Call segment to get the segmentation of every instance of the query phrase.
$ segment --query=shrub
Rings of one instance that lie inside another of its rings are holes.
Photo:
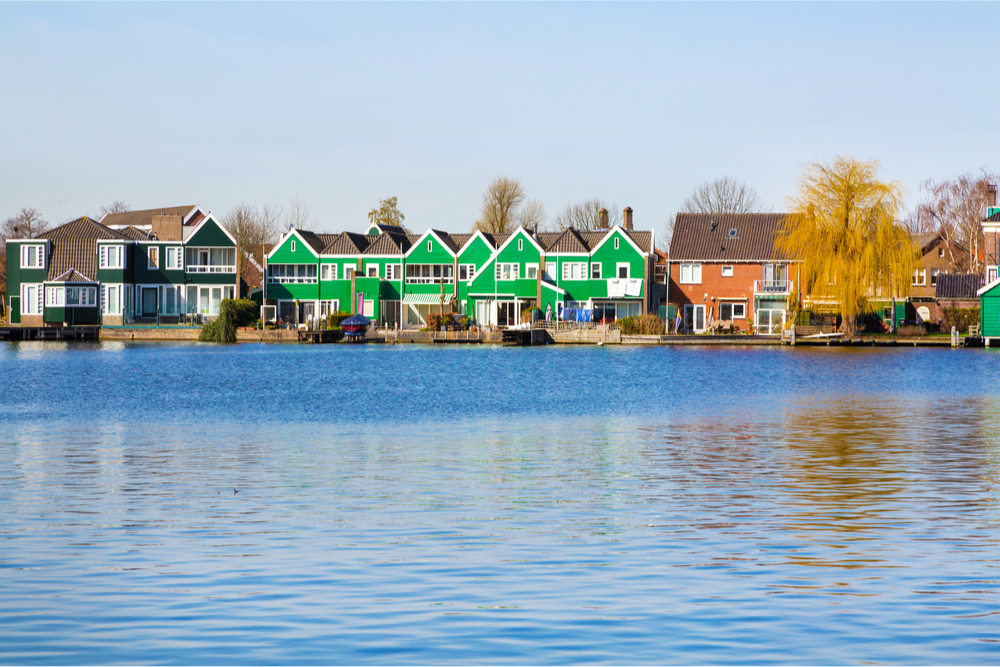
[[[918,337],[926,335],[926,329],[923,325],[911,324],[905,324],[899,327],[897,335],[901,337]]]
[[[955,326],[959,332],[967,332],[970,325],[979,323],[980,319],[980,308],[977,307],[973,308],[945,308],[944,312],[947,323],[943,328],[949,331],[951,326]]]
[[[460,314],[456,313],[430,313],[427,320],[427,329],[431,331],[436,331],[440,330],[441,326],[446,326],[453,325],[457,320]]]
[[[237,338],[236,332],[236,328],[229,317],[225,317],[220,314],[218,318],[212,322],[204,326],[199,333],[199,340],[205,342],[236,342]]]
[[[529,323],[536,319],[535,313],[541,314],[541,310],[536,307],[531,307],[524,309],[521,313],[521,323]]]
[[[251,299],[225,299],[221,301],[220,310],[220,319],[228,314],[234,327],[248,327],[253,325],[257,322],[260,312],[260,304]]]
[[[664,333],[665,321],[655,314],[649,313],[641,316],[627,317],[617,321],[623,335],[661,335]]]
[[[352,313],[339,311],[338,312],[330,313],[327,317],[327,329],[336,329],[340,328],[340,324],[343,320],[352,316]]]

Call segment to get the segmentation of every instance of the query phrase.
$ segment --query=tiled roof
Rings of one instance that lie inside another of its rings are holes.
[[[998,211],[993,214],[984,220],[984,222],[1000,222],[1000,211]]]
[[[311,246],[316,253],[321,253],[326,245],[319,235],[313,232],[302,230],[296,230],[301,237]]]
[[[935,292],[935,299],[976,299],[978,290],[984,285],[984,279],[982,274],[951,274],[944,273],[938,274]]]
[[[123,229],[116,230],[125,237],[134,240],[142,240],[144,241],[149,239],[149,233],[135,227],[130,226]]]
[[[457,252],[459,250],[459,246],[455,242],[448,233],[439,230],[433,229],[429,231],[433,231],[435,235],[439,237],[442,242],[453,252]]]
[[[51,281],[73,269],[86,275],[96,275],[96,262],[97,248],[96,243],[97,239],[128,240],[122,234],[110,229],[85,216],[60,226],[40,236],[52,242],[52,252],[49,258],[46,273],[46,279]]]
[[[548,252],[559,253],[585,253],[590,251],[590,249],[575,229],[570,228],[563,231],[546,249]]]
[[[402,255],[403,251],[393,234],[385,233],[376,236],[363,253],[367,255]]]
[[[90,283],[95,282],[72,268],[61,275],[52,280],[51,282],[75,282]]]
[[[387,233],[406,234],[405,230],[401,227],[396,225],[392,225],[380,224],[376,223],[374,226],[381,230],[383,233]]]
[[[473,237],[473,233],[462,233],[458,234],[450,234],[452,241],[460,248],[464,247],[468,240]]]
[[[362,234],[343,232],[341,234],[330,237],[329,241],[326,246],[322,249],[322,254],[349,255],[355,255],[360,254],[369,246],[368,237]]]
[[[84,216],[75,220],[68,222],[41,235],[38,237],[52,240],[75,239],[86,239],[94,241],[98,239],[114,239],[123,240],[127,238],[116,231],[112,230],[88,217]]]
[[[124,226],[147,225],[151,225],[153,216],[163,214],[177,214],[183,217],[190,213],[195,208],[195,204],[194,205],[179,206],[132,211],[121,213],[108,214],[102,218],[101,223],[110,226]]]
[[[669,250],[671,262],[686,261],[766,261],[774,259],[786,259],[783,254],[777,252],[775,246],[776,233],[786,218],[786,214],[776,213],[730,214],[702,214],[678,213],[676,219]],[[730,238],[730,232],[735,228],[735,236]]]
[[[652,246],[653,234],[651,231],[626,230],[626,234],[630,237],[643,252],[647,253],[651,253],[653,250]]]

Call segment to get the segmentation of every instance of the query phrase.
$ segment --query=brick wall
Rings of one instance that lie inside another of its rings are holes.
[[[738,325],[752,324],[754,320],[753,310],[753,297],[754,281],[763,279],[763,265],[759,263],[744,263],[724,264],[733,267],[733,277],[722,277],[722,263],[702,263],[702,278],[700,284],[680,284],[680,263],[670,262],[670,283],[669,302],[682,310],[685,304],[700,304],[705,305],[706,318],[712,308],[715,320],[719,319],[719,303],[725,301],[741,301],[746,304],[746,320],[735,320]]]

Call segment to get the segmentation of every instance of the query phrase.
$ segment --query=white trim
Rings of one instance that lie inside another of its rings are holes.
[[[620,232],[622,238],[626,239],[629,243],[640,255],[645,257],[653,254],[642,251],[641,249],[631,238],[620,225],[615,225],[608,233],[591,251],[591,255],[595,254],[607,241],[609,239],[613,237],[615,231]]]
[[[614,279],[623,279],[623,278],[620,274],[620,270],[624,265],[627,274],[624,279],[631,279],[631,266],[630,262],[617,262],[616,266]]]
[[[496,248],[480,230],[476,229],[467,241],[459,248],[458,255],[460,256],[470,245],[477,236],[483,239],[483,240],[492,253]]]
[[[320,256],[304,238],[299,234],[298,230],[293,228],[285,234],[268,254],[265,258],[269,261],[272,256],[280,249],[289,238],[293,235],[303,242],[309,251],[319,260]],[[354,258],[359,255],[341,255],[341,257],[349,257]],[[335,257],[333,254],[327,257]]]
[[[183,231],[182,233],[183,243],[187,243],[187,239],[193,238],[208,221],[211,220],[220,228],[233,243],[235,245],[239,245],[234,237],[211,213],[207,213],[205,218],[198,223],[184,239]]]
[[[428,235],[433,235],[435,239],[437,239],[440,244],[453,258],[457,258],[457,254],[451,250],[447,243],[442,240],[433,229],[428,229],[424,234],[419,237],[416,242],[413,243],[411,247],[403,256],[405,258],[422,246],[421,245]]]
[[[977,296],[981,296],[988,291],[999,285],[1000,285],[1000,277],[999,277],[987,285],[985,285],[977,291]]]
[[[546,256],[545,250],[539,245],[523,226],[519,226],[510,236],[510,237],[493,252],[488,259],[476,272],[469,281],[475,281],[479,276],[499,255],[507,245],[511,243],[520,232],[524,232],[524,236],[539,250],[539,257]]]

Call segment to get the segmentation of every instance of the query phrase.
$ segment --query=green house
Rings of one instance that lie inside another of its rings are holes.
[[[100,287],[98,281],[90,279],[72,268],[53,280],[44,282],[45,301],[42,321],[49,326],[97,325],[101,323],[101,309],[99,298]]]
[[[980,334],[984,340],[984,344],[988,347],[995,347],[1000,345],[1000,279],[994,279],[993,281],[985,285],[977,291],[980,302]]]

